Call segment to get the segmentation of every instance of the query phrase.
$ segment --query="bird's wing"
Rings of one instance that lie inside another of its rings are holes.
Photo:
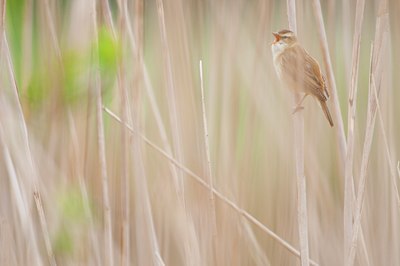
[[[329,95],[326,84],[326,80],[324,76],[321,71],[320,67],[317,61],[312,57],[303,49],[303,50],[305,54],[306,61],[306,65],[309,69],[311,65],[311,68],[307,76],[312,75],[313,78],[317,80],[318,84],[320,84],[320,86],[318,86],[318,90],[322,90],[321,91],[326,99],[329,98]]]
[[[296,44],[292,46],[287,48],[282,54],[282,67],[286,73],[286,77],[293,86],[302,86],[304,91],[317,97],[319,100],[326,101],[329,96],[326,91],[325,80],[321,72],[318,64],[316,60],[311,57],[300,45]]]

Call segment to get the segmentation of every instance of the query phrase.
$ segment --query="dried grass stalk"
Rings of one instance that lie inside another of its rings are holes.
[[[138,43],[133,33],[133,30],[129,22],[126,24],[129,43],[129,47],[135,58],[139,58],[139,72],[141,73],[143,80],[143,85],[149,101],[151,110],[154,116],[162,143],[165,150],[170,154],[172,154],[172,148],[169,142],[165,126],[161,116],[161,113],[157,103],[153,87],[149,76],[149,72],[141,57],[142,45]],[[197,249],[193,246],[198,245],[193,234],[193,230],[189,230],[189,227],[193,227],[193,221],[189,215],[186,215],[185,219],[185,234],[183,237],[184,246],[186,250],[186,262],[195,261],[197,256],[193,256],[193,251]],[[182,175],[178,173],[178,167],[169,161],[169,167],[175,189],[180,207],[183,211],[187,213],[185,198],[183,187]],[[130,21],[129,13],[126,10],[125,15],[126,21]],[[141,35],[139,33],[139,43],[141,39]],[[188,247],[192,247],[190,251]]]
[[[177,108],[177,96],[175,82],[173,75],[173,68],[171,55],[168,40],[163,0],[157,0],[156,3],[159,28],[161,39],[163,62],[163,66],[164,78],[166,82],[167,96],[168,109],[171,129],[172,143],[174,153],[179,161],[184,161],[182,142],[181,129]],[[181,203],[186,215],[187,224],[184,229],[185,233],[189,238],[184,241],[191,241],[184,244],[186,264],[191,264],[195,261],[200,261],[200,257],[199,252],[200,248],[195,240],[196,238],[194,224],[187,210],[184,197],[185,189],[183,174],[181,170],[177,167],[176,172],[176,179],[178,182],[176,186],[178,189],[177,193],[181,198]]]
[[[159,27],[161,36],[162,48],[163,59],[164,65],[164,74],[166,81],[167,93],[167,97],[171,127],[173,142],[174,151],[176,154],[178,159],[182,160],[183,157],[181,144],[180,129],[178,118],[177,109],[175,87],[173,76],[173,72],[171,58],[166,29],[163,2],[162,0],[156,0],[157,4]],[[180,185],[179,184],[180,190],[184,191],[183,176],[178,172],[179,179]]]
[[[98,151],[102,187],[103,207],[104,231],[104,260],[107,265],[114,265],[114,258],[113,249],[114,247],[113,240],[111,210],[109,192],[109,188],[106,161],[105,139],[104,134],[104,124],[102,112],[102,100],[101,79],[100,79],[98,55],[94,53],[93,58],[94,72],[93,80],[93,84],[95,92],[96,108],[97,135]],[[92,21],[95,43],[95,52],[98,52],[98,33],[96,5],[96,0],[93,0],[92,7]]]
[[[137,134],[145,143],[158,152],[162,155],[183,172],[189,176],[200,185],[209,190],[211,189],[208,183],[201,177],[196,174],[181,163],[176,159],[155,144],[144,135],[136,129],[123,122],[118,116],[107,108],[103,107],[104,111],[127,129],[133,134]],[[274,239],[290,252],[296,256],[301,258],[300,252],[287,242],[259,221],[246,211],[240,208],[237,204],[230,200],[225,196],[214,188],[213,187],[212,191],[214,195],[237,212],[240,216],[241,215],[258,228]],[[319,265],[314,260],[308,259],[311,265]]]
[[[132,141],[132,148],[135,179],[135,190],[137,216],[142,218],[145,223],[137,222],[137,229],[136,234],[138,246],[139,246],[137,255],[139,264],[146,264],[150,263],[156,265],[165,265],[160,253],[159,246],[155,230],[145,171],[143,163],[143,158],[141,148],[136,137]],[[122,263],[130,265],[129,252],[129,200],[130,190],[127,167],[128,157],[128,151],[125,151],[123,157],[125,157],[125,166],[123,162],[125,176],[122,181],[122,192],[121,199],[123,210],[122,240],[123,244],[122,251]],[[118,66],[118,85],[120,93],[122,113],[124,121],[132,121],[129,97],[124,76],[124,62],[122,56]],[[129,21],[126,1],[119,1],[119,13],[121,40],[122,45],[126,35],[131,30]],[[117,36],[112,19],[111,10],[108,1],[102,1],[105,12],[105,20],[113,35],[115,39]],[[136,125],[139,124],[139,105],[135,104],[135,109],[133,113]],[[122,143],[125,147],[128,142],[124,130],[122,130]],[[141,58],[140,51],[134,51],[135,58]],[[143,240],[149,240],[150,248],[143,244]]]
[[[201,94],[202,108],[203,121],[204,137],[207,161],[207,169],[208,183],[210,187],[210,197],[209,195],[210,205],[211,219],[213,230],[212,228],[214,243],[214,250],[216,247],[217,229],[217,225],[215,205],[215,201],[213,191],[214,184],[211,163],[211,159],[209,145],[209,138],[207,122],[206,110],[205,105],[204,86],[203,75],[203,71],[202,60],[200,60],[199,65]]]
[[[56,263],[49,235],[47,223],[39,189],[38,184],[38,174],[37,170],[31,150],[30,145],[28,131],[20,100],[18,93],[18,89],[14,73],[14,69],[11,56],[6,34],[4,30],[4,25],[6,5],[6,0],[3,0],[2,5],[2,9],[0,13],[2,17],[0,19],[1,22],[0,33],[2,37],[0,41],[3,45],[4,43],[6,61],[8,72],[12,85],[12,90],[17,104],[17,108],[18,116],[20,120],[22,132],[23,133],[25,150],[27,156],[28,162],[28,167],[32,173],[33,189],[33,195],[38,215],[47,254],[49,263],[51,265],[56,265]]]
[[[381,108],[379,102],[378,93],[375,86],[373,88],[373,92],[377,106],[377,112],[380,124],[380,128],[382,133],[383,139],[384,142],[386,155],[389,168],[395,196],[396,198],[398,208],[400,209],[400,197],[397,183],[396,172],[396,167],[393,162],[392,159],[391,151],[390,151],[388,139],[384,125]],[[399,170],[398,166],[397,165],[397,170]]]
[[[121,130],[121,170],[120,201],[122,212],[121,230],[122,234],[121,239],[121,265],[129,265],[130,263],[130,188],[129,169],[128,165],[129,157],[129,144],[127,135],[125,130]],[[116,41],[116,43],[122,45],[116,49],[121,49],[121,55],[118,59],[118,71],[117,75],[120,100],[120,107],[121,117],[123,121],[127,121],[130,112],[126,78],[125,73],[126,72],[124,59],[126,58],[124,46],[127,34],[126,33],[126,17],[125,17],[127,6],[127,0],[122,0],[118,2],[118,29],[120,34],[119,41],[121,42]],[[141,158],[135,158],[135,160],[141,160]],[[112,26],[114,23],[108,23]],[[114,36],[114,40],[118,37]],[[110,29],[114,32],[115,29]]]
[[[353,215],[354,189],[353,169],[354,155],[354,138],[356,109],[357,103],[358,74],[360,54],[361,34],[363,19],[365,0],[358,0],[357,5],[355,21],[355,26],[353,38],[352,58],[351,79],[348,100],[348,129],[347,142],[345,166],[344,193],[344,256],[347,257],[350,245],[352,232]]]
[[[374,43],[371,49],[373,50],[371,58],[369,91],[367,119],[364,144],[363,149],[361,165],[360,176],[357,193],[356,206],[354,216],[354,224],[351,241],[350,250],[346,259],[345,265],[353,266],[356,254],[359,230],[361,232],[361,218],[364,199],[367,173],[368,162],[371,149],[374,130],[377,107],[378,103],[377,101],[378,97],[374,97],[375,91],[376,90],[378,96],[380,91],[383,73],[385,64],[382,62],[385,57],[385,50],[387,46],[388,39],[386,30],[388,27],[388,15],[387,4],[385,1],[381,1],[376,22],[376,33]]]
[[[310,265],[309,256],[308,231],[307,199],[306,194],[306,179],[304,171],[304,116],[302,112],[298,112],[293,115],[294,139],[296,177],[297,183],[297,211],[299,235],[301,258],[301,262],[302,266]],[[287,0],[287,12],[289,24],[289,28],[294,32],[297,33],[296,13],[296,4],[295,0]],[[299,102],[301,98],[299,94],[294,95],[294,102],[295,104]]]
[[[336,131],[336,135],[339,148],[339,156],[340,162],[341,172],[344,176],[344,167],[346,155],[346,140],[344,131],[343,120],[340,107],[337,90],[335,78],[331,61],[328,44],[324,24],[321,7],[320,0],[313,0],[312,5],[314,14],[317,24],[320,43],[323,53],[323,57],[324,65],[326,70],[328,83],[330,90],[333,103],[333,111],[332,113]]]

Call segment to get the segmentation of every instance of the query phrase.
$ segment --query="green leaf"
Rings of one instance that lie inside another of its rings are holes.
[[[100,72],[102,81],[103,99],[105,104],[111,101],[112,89],[116,79],[117,70],[118,62],[121,58],[120,42],[114,39],[111,32],[104,27],[99,30],[98,43],[98,51]]]
[[[71,255],[73,252],[73,246],[74,248],[73,240],[71,234],[66,228],[62,227],[57,233],[53,242],[53,247],[56,254],[66,254]]]
[[[25,0],[13,0],[11,1],[7,1],[6,10],[6,15],[7,21],[6,25],[8,26],[8,35],[10,38],[10,47],[14,63],[14,67],[16,74],[17,83],[19,83],[21,75],[21,71],[22,53],[21,54],[22,46],[22,33],[23,17],[23,13],[25,6]]]
[[[79,190],[72,188],[61,194],[61,195],[59,199],[59,204],[64,220],[75,221],[84,221],[85,218],[84,207],[82,196]]]
[[[67,103],[72,104],[76,102],[84,96],[87,88],[83,82],[83,80],[86,74],[86,70],[88,67],[88,62],[86,58],[81,54],[76,51],[70,51],[63,54],[64,71],[63,96],[63,100]]]

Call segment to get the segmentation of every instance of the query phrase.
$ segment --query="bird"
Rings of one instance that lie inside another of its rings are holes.
[[[301,45],[298,41],[296,35],[290,30],[284,29],[278,32],[273,32],[275,39],[271,45],[274,67],[281,82],[294,92],[304,93],[304,95],[294,109],[293,113],[305,108],[301,106],[303,102],[308,95],[312,95],[318,100],[323,111],[331,127],[335,126],[334,125],[330,112],[327,105],[327,101],[329,97],[329,93],[327,89],[325,77],[322,73],[318,63]]]

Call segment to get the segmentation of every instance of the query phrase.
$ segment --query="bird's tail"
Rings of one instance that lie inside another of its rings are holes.
[[[332,118],[329,110],[327,105],[325,101],[320,101],[320,104],[323,111],[331,127],[333,127],[334,126]]]

